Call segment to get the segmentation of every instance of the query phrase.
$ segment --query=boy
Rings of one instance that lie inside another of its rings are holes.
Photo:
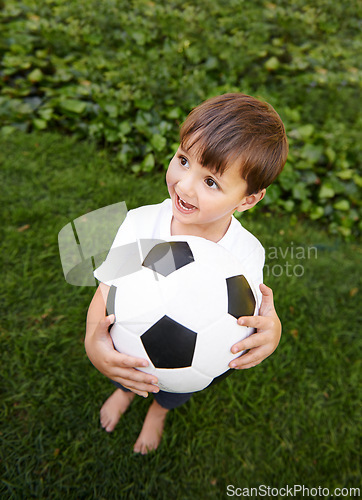
[[[256,328],[258,332],[231,347],[232,352],[250,351],[230,363],[231,368],[240,369],[255,366],[272,353],[278,345],[281,333],[281,325],[274,308],[272,291],[262,283],[262,270],[264,263],[264,250],[258,240],[242,227],[232,214],[236,211],[243,212],[254,206],[264,197],[266,189],[280,173],[286,161],[288,146],[284,126],[279,116],[271,106],[247,95],[235,93],[214,97],[201,104],[190,113],[180,131],[180,145],[167,170],[166,181],[170,197],[162,203],[130,211],[118,232],[112,247],[117,247],[142,238],[166,239],[172,235],[195,235],[219,243],[237,256],[251,271],[254,282],[259,285],[261,304],[258,316],[237,319],[240,324]],[[155,377],[135,369],[138,367],[147,366],[148,362],[115,351],[108,330],[114,319],[113,315],[105,317],[105,305],[110,283],[100,283],[88,310],[85,346],[88,356],[97,369],[112,380],[118,388],[103,405],[100,413],[101,425],[108,432],[113,431],[120,417],[126,410],[136,394],[146,397],[152,391],[155,398],[149,409],[140,434],[134,446],[134,451],[145,454],[157,447],[161,439],[165,418],[169,410],[181,405],[190,398],[192,394],[173,394],[159,391]],[[95,270],[95,276],[102,282],[101,271]]]

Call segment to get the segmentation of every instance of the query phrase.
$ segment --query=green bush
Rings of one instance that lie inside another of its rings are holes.
[[[362,128],[361,120],[357,112],[360,78],[358,67],[360,16],[357,1],[310,0],[274,1],[218,0],[214,2],[204,0],[159,2],[147,0],[62,1],[8,0],[0,11],[1,34],[0,39],[0,114],[3,134],[10,134],[15,130],[58,130],[84,138],[92,138],[115,154],[121,166],[139,174],[166,167],[177,143],[179,126],[191,108],[209,96],[232,91],[241,91],[264,98],[277,109],[285,123],[290,141],[290,155],[283,174],[269,190],[265,202],[269,209],[280,209],[327,223],[331,231],[349,237],[360,229],[362,175],[360,169],[359,132]]]

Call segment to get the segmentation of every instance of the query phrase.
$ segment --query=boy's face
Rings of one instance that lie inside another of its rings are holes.
[[[247,196],[247,182],[240,177],[239,167],[232,165],[224,171],[223,175],[215,174],[200,164],[192,150],[183,151],[181,145],[170,162],[166,176],[166,181],[169,193],[172,200],[173,215],[177,225],[178,232],[183,230],[185,234],[194,234],[215,239],[214,234],[220,235],[220,239],[225,233],[230,223],[231,216],[236,210],[243,211],[256,204],[264,194]]]

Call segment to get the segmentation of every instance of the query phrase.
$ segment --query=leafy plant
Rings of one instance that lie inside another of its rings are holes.
[[[180,124],[192,107],[213,94],[241,91],[261,97],[274,105],[284,120],[290,140],[290,157],[285,171],[268,193],[266,202],[271,210],[280,209],[328,222],[330,230],[349,236],[361,229],[361,175],[358,143],[361,121],[357,112],[360,77],[358,62],[360,50],[360,7],[356,1],[346,2],[299,0],[254,1],[239,0],[182,2],[177,0],[162,3],[145,0],[63,1],[8,0],[0,10],[1,35],[0,40],[0,114],[2,134],[10,134],[15,130],[57,130],[83,138],[93,138],[100,146],[108,148],[117,156],[120,165],[138,174],[164,168],[173,154]]]

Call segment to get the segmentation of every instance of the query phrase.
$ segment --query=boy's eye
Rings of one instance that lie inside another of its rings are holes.
[[[215,181],[211,178],[207,178],[206,180],[205,178],[205,182],[209,188],[210,187],[216,189],[219,187]]]
[[[180,158],[180,162],[182,166],[186,166],[188,165],[188,161],[187,158],[186,158],[183,156],[178,157]]]

